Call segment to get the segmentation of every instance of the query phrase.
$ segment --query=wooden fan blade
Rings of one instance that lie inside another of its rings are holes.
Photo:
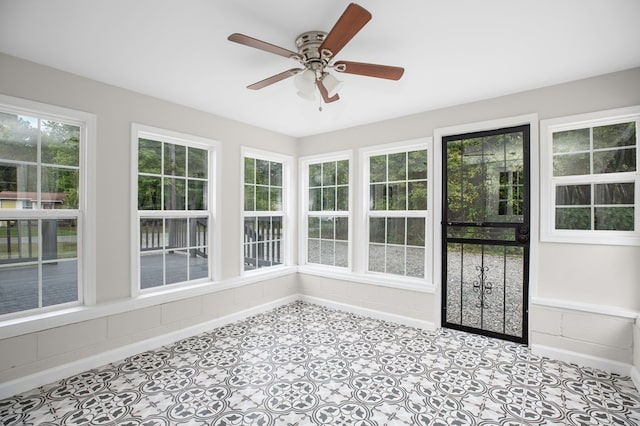
[[[298,68],[294,68],[272,76],[248,86],[246,87],[249,89],[256,90],[261,89],[265,87],[285,79],[295,75],[304,70],[299,68]]]
[[[300,55],[296,52],[259,40],[252,37],[237,33],[229,35],[228,40],[251,47],[272,53],[289,58],[299,59]]]
[[[369,11],[354,3],[350,3],[334,26],[328,34],[318,50],[321,52],[326,51],[330,52],[330,57],[335,57],[337,54],[364,26],[372,17]]]
[[[321,80],[317,80],[316,83],[317,86],[325,103],[330,103],[339,100],[339,96],[340,95],[336,94],[332,97],[328,97],[328,91]]]
[[[335,68],[334,69],[339,72],[374,77],[393,80],[399,80],[402,76],[404,72],[404,68],[391,66],[365,63],[346,61],[339,61],[334,64]]]

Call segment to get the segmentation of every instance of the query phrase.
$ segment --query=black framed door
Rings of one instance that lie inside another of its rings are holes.
[[[526,125],[443,137],[442,282],[442,326],[527,344],[528,330],[528,298],[530,209],[529,145],[530,141],[530,125]]]

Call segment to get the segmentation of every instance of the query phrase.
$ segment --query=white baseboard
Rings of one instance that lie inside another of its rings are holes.
[[[617,361],[598,357],[543,345],[531,344],[531,350],[533,354],[571,363],[584,367],[590,367],[625,376],[630,375],[633,365]],[[636,387],[639,385],[636,382]]]
[[[640,370],[636,367],[635,366],[631,368],[631,372],[630,375],[633,382],[639,393],[640,391]]]
[[[404,325],[432,331],[436,329],[434,323],[422,320],[366,308],[315,297],[303,295],[299,295],[299,300],[318,305],[337,309],[360,315],[366,316],[386,321],[393,322]]]
[[[293,295],[208,321],[145,340],[94,355],[69,363],[0,384],[0,399],[6,398],[83,372],[92,369],[100,367],[146,351],[155,349],[213,329],[278,307],[299,300],[299,295]]]

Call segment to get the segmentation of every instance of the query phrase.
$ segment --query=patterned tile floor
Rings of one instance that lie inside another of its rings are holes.
[[[151,351],[0,401],[0,419],[3,425],[29,424],[50,425],[169,425],[173,424],[240,425],[511,425],[640,425],[640,396],[629,378],[537,357],[520,345],[450,330],[431,332],[373,319],[301,302],[296,302],[167,346]]]

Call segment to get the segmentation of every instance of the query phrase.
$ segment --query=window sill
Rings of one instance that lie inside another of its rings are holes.
[[[425,282],[426,280],[414,278],[406,278],[380,274],[370,273],[358,273],[345,270],[336,269],[306,265],[298,267],[298,272],[304,274],[340,280],[387,287],[424,293],[435,294],[436,288],[434,284]]]

